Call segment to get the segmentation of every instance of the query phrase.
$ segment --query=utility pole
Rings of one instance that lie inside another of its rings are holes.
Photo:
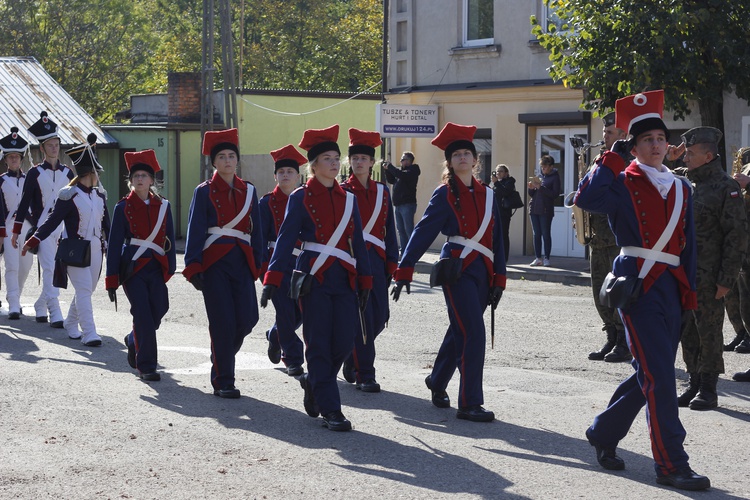
[[[214,130],[214,117],[215,111],[213,99],[215,70],[214,63],[215,9],[215,0],[203,0],[202,60],[201,107],[201,143],[206,132]],[[237,128],[236,96],[234,64],[231,30],[230,0],[217,0],[219,4],[219,22],[221,42],[221,52],[220,57],[223,82],[224,104],[224,128]],[[209,157],[204,157],[202,165],[202,180],[208,180],[212,174],[212,167]]]

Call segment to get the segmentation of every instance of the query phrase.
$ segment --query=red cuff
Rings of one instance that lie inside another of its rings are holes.
[[[39,246],[40,242],[40,240],[35,236],[33,236],[27,240],[24,244],[24,246],[28,246],[30,248],[35,248]]]
[[[3,227],[1,228],[0,229],[0,237],[4,238],[7,237],[6,229],[7,228]]]
[[[602,165],[610,169],[616,176],[624,170],[627,166],[623,158],[619,155],[611,151],[606,151],[602,157],[601,162]]]
[[[264,278],[263,285],[268,285],[269,284],[274,286],[279,287],[284,277],[284,273],[277,271],[267,271]]]
[[[393,275],[399,265],[395,262],[387,262],[386,265],[386,269],[387,275]]]
[[[407,281],[411,282],[413,279],[414,268],[397,268],[393,275],[395,281]]]
[[[683,295],[682,300],[682,306],[684,310],[698,310],[697,297],[697,293],[694,291],[689,291]]]
[[[259,275],[262,276],[267,272],[269,263],[268,261],[262,264]]]
[[[373,286],[373,280],[372,276],[358,276],[357,279],[358,285],[358,289],[362,290],[363,289],[371,290]]]
[[[493,278],[493,285],[491,286],[498,286],[502,288],[504,290],[506,287],[507,276],[505,275],[499,274],[495,274]]]
[[[19,235],[20,235],[22,228],[23,222],[14,222],[13,229],[13,233]]]
[[[188,281],[195,275],[202,272],[202,263],[195,262],[185,267],[182,273]]]
[[[117,289],[119,286],[119,276],[115,275],[109,275],[111,276],[106,276],[105,281],[105,288],[108,289]]]

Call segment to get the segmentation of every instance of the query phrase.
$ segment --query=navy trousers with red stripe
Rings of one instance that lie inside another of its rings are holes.
[[[269,343],[282,350],[282,360],[286,366],[293,365],[302,365],[304,361],[304,344],[297,335],[296,331],[302,323],[302,316],[297,303],[288,296],[291,281],[292,267],[284,276],[277,291],[271,299],[275,309],[275,323],[268,333]]]
[[[686,432],[679,419],[674,364],[680,338],[681,310],[677,282],[669,272],[664,272],[647,292],[634,305],[620,311],[633,359],[634,374],[621,383],[613,395],[606,410],[595,418],[590,430],[590,437],[604,446],[616,446],[627,434],[640,409],[645,405],[648,426],[657,474],[664,475],[688,465],[688,456],[683,447]]]
[[[487,270],[482,259],[478,257],[462,272],[462,276],[456,284],[443,287],[450,323],[442,344],[433,365],[431,383],[434,391],[444,391],[457,367],[460,375],[458,406],[463,407],[484,404],[482,382],[485,351],[486,333],[483,314],[487,306],[489,287]]]

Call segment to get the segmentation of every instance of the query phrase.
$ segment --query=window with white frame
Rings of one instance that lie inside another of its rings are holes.
[[[494,42],[494,0],[463,0],[463,46],[477,46],[492,45]]]
[[[543,0],[539,0],[543,2],[542,3],[542,20],[543,28],[544,32],[548,32],[551,25],[554,25],[559,32],[561,30],[564,23],[564,20],[559,17],[556,12],[556,7],[547,5]]]

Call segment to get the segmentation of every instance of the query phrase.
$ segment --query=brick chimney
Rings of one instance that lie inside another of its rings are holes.
[[[168,122],[173,123],[200,123],[201,109],[201,74],[198,72],[170,72],[168,75]]]

